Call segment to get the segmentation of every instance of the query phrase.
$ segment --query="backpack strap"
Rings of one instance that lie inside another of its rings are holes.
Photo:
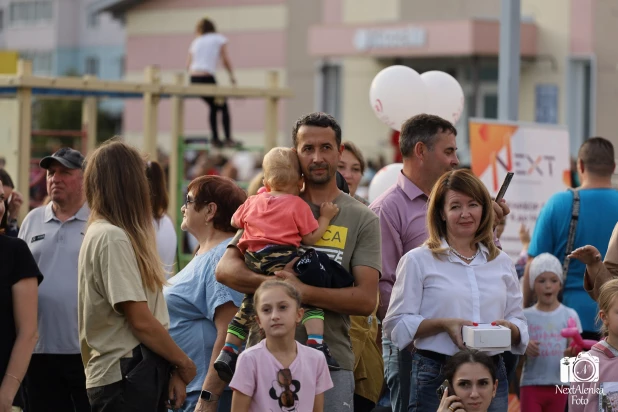
[[[563,279],[566,279],[568,272],[570,261],[569,256],[573,250],[577,225],[578,221],[580,206],[580,201],[579,190],[570,188],[568,190],[573,193],[573,198],[572,211],[565,253],[565,258],[563,262]]]

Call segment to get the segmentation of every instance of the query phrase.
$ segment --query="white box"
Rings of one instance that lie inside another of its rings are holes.
[[[511,350],[511,330],[506,327],[498,325],[494,326],[490,324],[480,324],[477,326],[463,326],[462,330],[463,340],[467,347],[484,351]]]

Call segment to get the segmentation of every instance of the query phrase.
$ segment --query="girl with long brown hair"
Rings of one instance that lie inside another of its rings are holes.
[[[95,150],[87,160],[84,177],[84,188],[91,214],[79,257],[78,308],[79,333],[86,374],[86,387],[93,412],[150,410],[165,411],[167,406],[177,408],[184,402],[186,385],[196,376],[196,368],[193,362],[174,342],[168,333],[169,317],[162,291],[165,282],[164,271],[157,252],[149,189],[144,162],[137,150],[117,140],[111,140]]]

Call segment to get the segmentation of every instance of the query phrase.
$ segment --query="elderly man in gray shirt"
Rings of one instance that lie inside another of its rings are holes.
[[[33,210],[25,217],[19,232],[19,237],[26,241],[46,281],[39,287],[38,326],[39,338],[32,357],[26,378],[27,399],[29,412],[36,412],[53,410],[83,412],[90,411],[85,385],[85,375],[80,353],[77,319],[77,273],[78,257],[90,211],[86,203],[82,188],[83,173],[82,168],[84,158],[80,152],[69,148],[62,148],[52,155],[41,159],[40,167],[47,170],[47,191],[52,201]]]

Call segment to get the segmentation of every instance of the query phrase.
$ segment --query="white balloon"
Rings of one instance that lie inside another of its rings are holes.
[[[428,99],[426,113],[439,116],[449,121],[454,124],[459,120],[463,112],[464,104],[464,94],[462,89],[457,80],[447,73],[439,71],[430,71],[422,74],[421,77],[426,86],[428,94]]]
[[[427,92],[426,87],[419,74],[414,70],[409,67],[400,65],[394,65],[381,70],[374,78],[371,85],[369,94],[371,107],[378,118],[390,127],[396,130],[400,131],[402,125],[406,120],[415,115],[425,112],[427,97]]]
[[[379,170],[369,184],[368,195],[368,199],[370,204],[390,187],[396,183],[399,175],[403,167],[403,163],[394,163],[386,166]]]

